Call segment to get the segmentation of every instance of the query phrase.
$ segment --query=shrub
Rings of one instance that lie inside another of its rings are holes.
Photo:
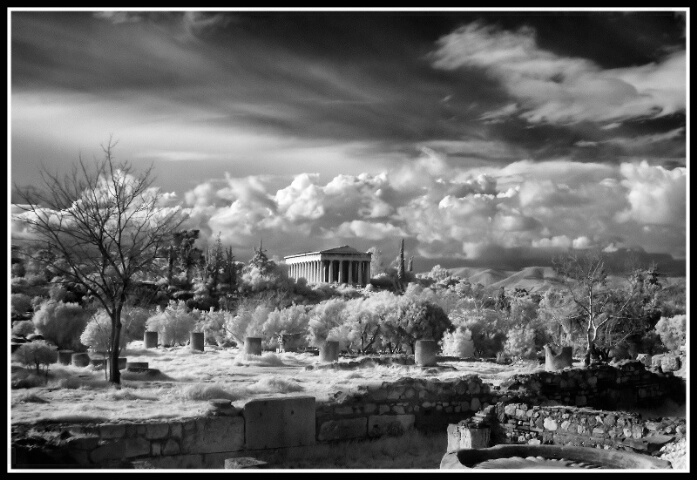
[[[45,365],[45,374],[48,375],[49,364],[57,362],[57,350],[55,346],[50,345],[45,341],[35,341],[27,343],[21,345],[12,355],[13,360],[29,367],[35,367],[37,375],[40,373],[40,366]]]
[[[132,306],[125,306],[122,311],[121,315],[122,329],[122,333],[124,336],[122,343],[124,346],[129,342],[136,340],[142,340],[145,332],[147,319],[151,316],[151,312],[147,308]]]
[[[159,307],[156,314],[147,319],[146,326],[149,331],[158,331],[160,340],[163,345],[185,344],[189,338],[189,334],[195,328],[197,320],[196,316],[190,313],[187,308],[184,301],[170,301],[166,308]]]
[[[20,293],[13,293],[11,296],[11,314],[13,317],[24,314],[32,309],[32,304],[31,299],[28,295]]]
[[[277,309],[269,313],[268,317],[262,328],[265,339],[268,341],[271,348],[284,346],[284,339],[291,337],[305,337],[308,331],[309,318],[308,309],[305,305],[294,305],[284,309]],[[295,349],[305,345],[295,342]]]
[[[101,309],[93,315],[87,324],[80,338],[82,344],[91,348],[96,351],[100,351],[111,352],[111,340],[112,320],[105,310]],[[122,315],[122,324],[120,346],[120,351],[125,347],[128,341],[130,341],[127,329]],[[143,334],[138,338],[142,338]]]
[[[45,339],[53,343],[60,349],[69,349],[79,351],[82,346],[79,339],[89,319],[91,312],[86,311],[78,305],[73,303],[64,303],[61,301],[48,300],[41,303],[39,310],[33,315],[33,322],[38,333],[42,335]]]
[[[670,350],[677,350],[682,346],[686,346],[686,315],[678,315],[671,317],[661,317],[657,323],[655,329],[664,345]]]
[[[201,311],[198,315],[199,319],[196,326],[196,331],[204,332],[205,339],[206,343],[221,345],[225,344],[225,319],[226,321],[225,312],[221,311],[214,311],[212,306],[209,311]]]
[[[517,326],[510,330],[509,330],[506,342],[504,345],[504,351],[507,356],[516,359],[532,359],[536,358],[535,337],[535,331],[531,328]]]
[[[474,357],[474,343],[472,339],[472,333],[470,330],[463,327],[459,327],[453,332],[446,332],[443,337],[441,344],[443,354],[448,356],[463,357]]]
[[[343,323],[343,315],[346,302],[340,299],[330,299],[315,306],[310,313],[310,319],[308,325],[308,329],[307,340],[312,346],[319,347],[327,340],[333,340],[346,342],[348,331],[344,332],[339,328]]]
[[[30,334],[35,332],[35,328],[33,322],[29,320],[24,320],[26,321],[21,321],[14,324],[12,328],[12,334],[16,336],[25,337]]]
[[[246,337],[263,337],[263,325],[267,320],[271,310],[264,304],[255,306],[248,304],[243,304],[238,309],[235,315],[228,314],[225,323],[225,329],[229,336],[238,344],[243,344]]]

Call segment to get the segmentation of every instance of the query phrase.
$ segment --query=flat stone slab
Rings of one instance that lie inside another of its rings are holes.
[[[296,397],[269,397],[252,400],[245,405],[243,414],[245,421],[245,448],[252,449],[282,448],[315,444],[316,426],[316,413],[315,398],[308,396],[300,396]]]
[[[268,463],[251,457],[241,457],[237,458],[231,458],[225,460],[225,469],[260,469],[267,468]]]

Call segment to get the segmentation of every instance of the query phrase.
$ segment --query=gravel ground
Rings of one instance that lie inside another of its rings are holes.
[[[686,439],[684,438],[674,442],[664,445],[661,449],[661,459],[670,461],[674,469],[678,469],[682,470],[686,469]]]

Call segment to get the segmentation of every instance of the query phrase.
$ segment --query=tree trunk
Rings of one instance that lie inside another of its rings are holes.
[[[120,374],[118,360],[120,353],[120,337],[122,326],[120,318],[122,306],[118,306],[115,310],[112,319],[113,326],[112,330],[113,334],[112,339],[112,346],[111,351],[109,354],[110,358],[109,375],[109,382],[120,386]]]

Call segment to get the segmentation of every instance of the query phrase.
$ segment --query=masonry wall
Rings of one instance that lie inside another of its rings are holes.
[[[647,452],[676,437],[684,437],[686,432],[685,418],[664,417],[656,421],[642,419],[639,414],[572,407],[558,406],[543,407],[512,403],[514,404],[498,404],[496,409],[498,424],[495,437],[498,443],[552,444],[610,448],[625,448],[643,452]]]
[[[566,369],[560,372],[540,372],[528,375],[515,375],[491,391],[502,401],[513,401],[518,398],[525,399],[526,403],[539,405],[551,401],[561,404],[581,407],[586,406],[595,408],[612,410],[659,404],[668,397],[682,404],[685,400],[685,381],[671,373],[660,373],[648,371],[642,363],[637,361],[623,361],[614,365],[598,365],[583,369]]]
[[[379,385],[361,388],[358,393],[351,395],[340,393],[332,401],[317,405],[317,439],[321,442],[341,440],[373,438],[385,435],[398,435],[412,427],[422,431],[442,431],[453,421],[468,417],[481,408],[495,402],[495,398],[491,395],[489,385],[482,383],[481,379],[472,374],[452,381],[445,381],[405,378],[392,383],[384,382]]]

